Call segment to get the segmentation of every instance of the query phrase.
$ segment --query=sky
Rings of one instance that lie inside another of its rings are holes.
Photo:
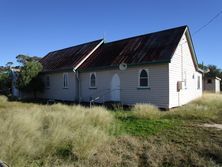
[[[87,42],[103,38],[107,41],[113,41],[138,35],[146,34],[152,32],[184,25],[188,25],[190,29],[196,53],[199,63],[210,64],[216,65],[222,69],[222,14],[219,16],[210,24],[196,34],[193,33],[204,25],[218,13],[222,10],[222,0],[131,0],[0,0],[0,66],[5,64],[10,61],[16,63],[16,56],[19,54],[26,54],[32,56],[37,56],[41,57],[45,56],[48,52],[68,47]]]

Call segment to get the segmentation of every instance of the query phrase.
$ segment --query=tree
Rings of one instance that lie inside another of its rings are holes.
[[[13,64],[13,62],[7,62],[5,66],[7,67],[5,68],[10,68]]]
[[[0,74],[0,92],[6,95],[10,94],[11,90],[12,83],[12,79],[11,72],[8,70],[3,70],[5,71],[1,71]]]
[[[41,72],[43,68],[41,64],[42,63],[40,63],[36,61],[28,61],[26,62],[25,62],[24,66],[21,67],[21,69],[17,82],[17,87],[21,90],[27,92],[28,92],[32,91],[35,98],[36,98],[36,94],[38,91],[42,91],[44,87],[44,85],[40,77],[39,78],[39,73]]]
[[[209,73],[208,71],[207,76],[213,77],[217,77],[215,76],[220,77],[222,70],[221,72],[221,68],[220,70],[217,66],[213,65],[208,65]]]
[[[21,64],[23,66],[27,63],[29,62],[36,61],[36,62],[40,60],[42,58],[35,56],[30,56],[22,54],[20,54],[16,56],[17,62]]]

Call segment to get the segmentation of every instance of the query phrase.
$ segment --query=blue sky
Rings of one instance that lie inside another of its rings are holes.
[[[222,0],[167,0],[0,0],[0,65],[4,65],[9,61],[16,62],[16,55],[21,54],[25,54],[37,56],[43,56],[51,51],[94,40],[105,37],[106,41],[111,41],[152,32],[183,25],[189,25],[192,34],[198,29],[205,24],[222,9]],[[192,37],[199,62],[203,62],[206,64],[214,64],[222,68],[222,14],[204,29]]]

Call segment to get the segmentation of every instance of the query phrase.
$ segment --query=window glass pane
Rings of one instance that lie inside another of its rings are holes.
[[[64,85],[63,86],[65,87],[65,75],[63,76],[64,78],[63,79],[63,83]]]
[[[67,74],[64,74],[64,87],[68,87],[68,78]]]
[[[209,84],[213,82],[212,81],[211,79],[208,79],[208,82]]]
[[[142,70],[140,74],[140,86],[145,87],[149,86],[148,85],[148,73],[144,70]]]
[[[50,78],[51,77],[47,76],[46,81],[46,86],[49,87],[50,85]]]
[[[91,80],[91,87],[95,87],[95,80]]]
[[[144,70],[142,70],[140,76],[140,77],[144,77],[145,78],[146,77],[147,79],[148,76],[146,71]]]
[[[148,86],[148,82],[147,78],[140,78],[140,86]]]
[[[96,85],[96,79],[95,74],[92,74],[91,77],[90,85],[91,87],[95,87]]]

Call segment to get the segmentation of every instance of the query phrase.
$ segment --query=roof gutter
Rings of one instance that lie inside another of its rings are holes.
[[[196,70],[203,73],[205,72],[198,67],[198,62],[197,57],[194,46],[191,35],[189,28],[188,26],[186,29],[188,40],[189,41],[188,44],[190,47],[193,59],[194,59]]]
[[[218,80],[221,81],[221,78],[217,77],[214,77]]]
[[[198,68],[197,71],[203,73],[205,73],[205,71],[200,68]]]
[[[76,65],[73,69],[74,73],[85,61],[86,60],[93,54],[91,53],[94,53],[96,49],[100,47],[104,42],[104,40],[101,40],[101,41],[89,54]]]

